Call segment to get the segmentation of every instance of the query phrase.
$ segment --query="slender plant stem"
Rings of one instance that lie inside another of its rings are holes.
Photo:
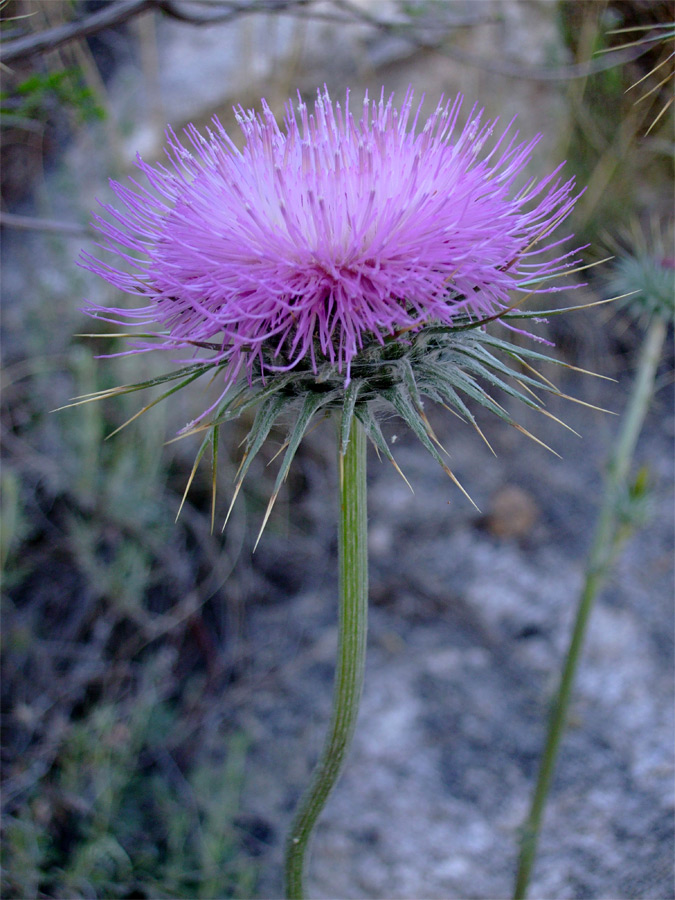
[[[593,604],[610,566],[620,538],[620,510],[626,490],[632,460],[638,438],[651,400],[656,372],[666,332],[666,325],[662,318],[655,318],[649,327],[641,349],[638,370],[615,449],[608,466],[602,503],[593,543],[589,554],[583,588],[580,596],[574,625],[557,693],[552,704],[545,745],[529,814],[521,832],[519,857],[514,894],[515,900],[524,900],[527,894],[532,869],[536,854],[542,819],[562,737],[564,733],[571,694]]]
[[[366,445],[366,436],[360,423],[353,416],[349,441],[345,455],[338,458],[340,478],[339,493],[340,504],[338,545],[339,565],[339,628],[337,664],[334,686],[332,716],[328,735],[308,789],[299,804],[291,827],[286,850],[286,896],[291,900],[302,900],[305,896],[304,883],[309,844],[317,821],[341,773],[354,733],[362,690],[366,654],[368,585],[367,562]]]

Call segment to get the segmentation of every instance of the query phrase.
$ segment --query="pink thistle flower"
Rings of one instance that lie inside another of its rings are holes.
[[[168,131],[168,166],[136,160],[151,188],[110,182],[125,210],[103,204],[110,220],[95,216],[96,226],[106,240],[99,246],[120,256],[129,268],[121,269],[83,253],[83,265],[118,288],[148,301],[139,310],[89,308],[88,312],[111,321],[159,328],[154,345],[139,343],[134,350],[190,348],[194,355],[206,349],[209,361],[226,369],[226,391],[244,367],[251,378],[271,372],[331,364],[348,385],[353,361],[363,349],[430,324],[451,326],[459,318],[478,321],[510,309],[512,292],[554,291],[547,281],[570,267],[572,254],[549,254],[563,240],[547,241],[547,236],[572,211],[574,180],[560,181],[558,168],[542,180],[523,183],[522,174],[540,137],[520,144],[510,125],[483,155],[498,121],[484,122],[474,106],[464,128],[457,125],[462,99],[441,103],[418,132],[421,103],[415,112],[410,89],[399,111],[383,94],[378,102],[365,99],[361,117],[332,100],[325,89],[315,99],[313,114],[304,103],[288,104],[282,129],[263,99],[261,114],[239,108],[237,119],[247,141],[240,151],[217,120],[206,138],[192,125],[185,130],[193,152],[182,146],[173,131]]]

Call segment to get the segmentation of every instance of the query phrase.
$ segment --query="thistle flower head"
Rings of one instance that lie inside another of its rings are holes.
[[[620,296],[619,304],[644,325],[654,316],[670,322],[675,314],[675,260],[673,252],[673,222],[665,223],[655,218],[648,225],[642,226],[636,219],[615,237],[608,237],[607,244],[617,256],[606,279],[612,292]]]
[[[572,180],[560,184],[555,173],[539,182],[517,183],[538,139],[520,144],[507,128],[488,153],[480,156],[496,125],[473,111],[465,127],[456,128],[462,98],[440,104],[418,133],[411,91],[399,111],[390,100],[365,101],[360,118],[324,93],[318,93],[312,113],[304,103],[287,107],[283,130],[264,101],[260,115],[240,109],[237,117],[247,142],[240,152],[218,122],[206,139],[192,126],[186,132],[193,149],[188,152],[169,131],[169,167],[137,162],[154,191],[111,183],[126,211],[105,207],[112,221],[95,218],[107,246],[132,265],[129,272],[85,256],[87,266],[117,287],[148,300],[137,311],[113,310],[112,314],[145,325],[158,325],[167,334],[162,346],[173,349],[209,343],[210,361],[227,360],[234,374],[245,364],[250,371],[290,370],[308,358],[314,371],[327,360],[349,379],[352,360],[366,344],[431,322],[451,324],[461,312],[482,319],[510,306],[510,293],[557,271],[564,261],[541,258],[545,246],[532,247],[573,207]]]
[[[299,410],[279,477],[283,477],[311,417],[320,410],[341,408],[343,447],[352,417],[358,415],[375,445],[390,456],[370,404],[374,399],[392,405],[440,462],[436,441],[422,408],[422,395],[444,403],[475,424],[464,396],[512,421],[481,383],[487,381],[532,405],[542,406],[530,388],[551,389],[550,382],[520,372],[518,389],[504,381],[512,371],[493,354],[503,349],[532,371],[524,357],[544,358],[488,335],[482,327],[488,320],[526,317],[513,309],[531,294],[560,290],[549,282],[572,268],[574,251],[558,250],[566,238],[549,237],[575,205],[574,181],[559,178],[560,167],[539,181],[523,175],[539,138],[520,143],[512,123],[501,132],[474,107],[460,127],[461,97],[440,103],[425,123],[409,89],[400,108],[382,94],[378,101],[365,100],[359,115],[322,91],[310,109],[302,102],[287,105],[282,127],[263,100],[261,113],[237,111],[245,143],[240,151],[217,120],[205,138],[192,125],[186,129],[190,150],[169,130],[166,165],[136,161],[148,185],[111,183],[121,206],[103,205],[108,217],[94,217],[104,248],[124,260],[123,269],[85,253],[82,264],[121,290],[144,298],[138,310],[89,308],[94,316],[151,329],[136,337],[135,353],[154,348],[189,351],[190,360],[162,380],[186,384],[207,371],[222,375],[220,398],[196,420],[215,443],[219,425],[253,405],[259,406],[237,487],[277,417],[292,403]]]

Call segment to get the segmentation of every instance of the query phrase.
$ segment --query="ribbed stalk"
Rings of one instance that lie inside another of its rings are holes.
[[[309,845],[317,821],[341,773],[354,733],[362,690],[366,653],[368,581],[367,564],[366,438],[363,428],[353,416],[349,441],[344,457],[339,452],[338,461],[340,477],[339,492],[340,501],[338,546],[339,564],[339,628],[337,666],[334,687],[332,716],[328,735],[308,789],[300,802],[291,827],[286,850],[286,895],[289,900],[301,900],[306,896],[304,885]]]
[[[605,578],[620,540],[620,511],[627,488],[630,468],[638,438],[648,410],[666,331],[666,323],[660,318],[655,318],[647,331],[641,350],[636,378],[616,446],[608,467],[601,509],[586,569],[584,585],[580,596],[574,625],[557,693],[552,705],[545,745],[529,814],[521,832],[520,849],[514,894],[514,900],[524,900],[527,894],[532,869],[536,854],[542,819],[555,767],[561,739],[565,729],[570,698],[594,600]]]

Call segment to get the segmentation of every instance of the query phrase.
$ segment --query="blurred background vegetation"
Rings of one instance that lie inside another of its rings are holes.
[[[89,0],[11,0],[1,5],[2,95],[3,372],[1,557],[2,564],[3,896],[18,898],[256,897],[261,858],[277,834],[239,802],[251,738],[237,713],[255,686],[255,641],[247,627],[246,606],[282,602],[297,590],[305,562],[333,543],[321,496],[332,460],[330,433],[316,435],[305,444],[270,526],[270,539],[252,559],[251,546],[273,475],[265,467],[275,448],[259,463],[224,535],[210,532],[210,466],[198,473],[179,521],[173,522],[194,459],[188,442],[163,445],[204,401],[198,396],[153,409],[111,440],[104,439],[139,408],[136,396],[55,412],[72,397],[163,372],[168,360],[96,357],[121,350],[115,338],[96,344],[77,333],[98,330],[78,311],[84,301],[111,302],[113,292],[74,265],[79,246],[92,247],[89,212],[106,193],[106,179],[129,171],[137,148],[148,158],[159,156],[165,123],[205,122],[216,112],[231,125],[230,105],[266,96],[275,108],[298,87],[309,94],[325,81],[335,95],[347,85],[426,90],[432,106],[442,89],[488,103],[489,114],[522,112],[522,132],[545,131],[543,169],[564,158],[586,190],[572,226],[592,261],[606,255],[607,241],[629,221],[645,224],[672,216],[672,107],[657,118],[672,98],[673,40],[652,39],[673,17],[672,3],[635,0],[372,2],[163,2],[135,4]],[[570,362],[620,376],[640,338],[622,314],[594,310],[575,320],[552,322],[550,334]],[[228,429],[218,477],[220,518],[226,506],[246,422]],[[86,35],[82,25],[108,13],[114,21]],[[71,26],[78,36],[57,43]]]

